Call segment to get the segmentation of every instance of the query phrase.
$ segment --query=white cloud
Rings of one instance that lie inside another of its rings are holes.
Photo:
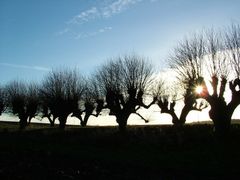
[[[56,33],[56,35],[62,35],[71,31],[70,30],[69,28],[67,28],[63,29],[63,30]]]
[[[77,39],[82,39],[95,36],[101,33],[104,33],[108,31],[112,30],[112,27],[106,27],[99,29],[96,31],[91,32],[87,33],[83,33],[81,32],[77,34],[76,32],[74,38]]]
[[[107,6],[103,7],[101,10],[101,15],[103,18],[110,17],[115,14],[121,13],[124,10],[130,7],[130,6],[142,1],[143,0],[118,0],[112,3]]]
[[[87,22],[92,19],[96,19],[99,15],[99,10],[95,7],[91,7],[91,8],[85,11],[84,11],[77,15],[72,18],[67,24],[82,24],[86,22]]]
[[[94,6],[88,9],[84,11],[83,11],[76,15],[67,22],[67,28],[64,29],[55,34],[59,35],[68,34],[69,34],[75,39],[80,39],[88,37],[96,36],[98,34],[103,33],[112,29],[112,27],[107,27],[91,32],[80,32],[82,31],[78,29],[84,24],[99,19],[104,19],[109,18],[117,14],[119,14],[140,2],[145,1],[143,0],[112,0],[108,3],[104,3],[104,0],[98,7]],[[158,0],[144,0],[146,1],[151,2],[155,2]]]
[[[92,7],[89,9],[81,12],[77,15],[67,22],[67,24],[82,24],[98,18],[107,18],[112,16],[115,14],[121,13],[124,9],[125,10],[130,7],[130,6],[142,1],[143,0],[117,0],[102,7],[96,8],[98,7]]]
[[[28,69],[36,70],[41,71],[50,71],[50,69],[45,67],[39,66],[34,66],[22,65],[16,64],[4,63],[0,63],[0,66],[3,66],[15,68]]]
[[[99,33],[102,33],[107,31],[112,30],[112,27],[105,27],[103,28],[98,30]]]

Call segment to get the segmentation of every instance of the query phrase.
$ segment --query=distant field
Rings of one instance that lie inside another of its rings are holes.
[[[18,131],[18,123],[12,123],[0,122],[0,179],[88,179],[168,179],[172,180],[181,179],[235,179],[240,176],[239,166],[240,158],[240,125],[238,121],[232,127],[231,135],[223,141],[218,141],[212,131],[213,127],[210,123],[193,124],[189,124],[180,130],[174,128],[170,125],[138,126],[129,126],[126,134],[119,134],[117,127],[90,127],[82,128],[79,126],[67,126],[66,131],[61,131],[57,128],[50,128],[49,125],[41,124],[32,124],[23,131]]]

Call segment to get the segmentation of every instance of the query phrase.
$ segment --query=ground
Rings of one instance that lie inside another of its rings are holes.
[[[182,129],[177,129],[170,125],[152,126],[129,126],[128,131],[124,134],[119,133],[117,127],[90,127],[84,128],[73,126],[68,126],[65,131],[61,131],[56,128],[50,128],[46,125],[32,124],[23,131],[18,131],[18,124],[14,123],[6,123],[0,122],[0,179],[71,179],[164,179],[235,179],[240,177],[239,163],[240,161],[240,124],[234,123],[230,134],[226,139],[220,140],[214,136],[212,124],[199,124],[187,125]]]

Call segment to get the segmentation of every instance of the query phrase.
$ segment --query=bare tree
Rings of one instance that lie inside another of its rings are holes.
[[[192,58],[183,58],[180,64],[177,57],[173,62],[177,62],[175,68],[179,75],[187,76],[192,73],[193,80],[193,84],[197,84],[202,86],[203,90],[201,93],[197,94],[198,96],[194,98],[204,98],[210,104],[211,108],[209,112],[209,116],[213,121],[215,129],[217,134],[222,135],[228,132],[230,127],[232,114],[240,102],[240,90],[239,92],[240,83],[238,69],[239,56],[237,56],[239,48],[240,47],[236,45],[240,43],[239,33],[239,26],[233,26],[226,32],[225,39],[225,47],[224,45],[223,36],[219,33],[213,30],[206,31],[203,38],[197,38],[197,41],[203,41],[203,53],[199,54],[195,53],[197,61],[195,59],[196,65],[192,63]],[[228,78],[232,67],[236,73],[234,81],[229,81],[229,85],[232,95],[230,102],[227,102],[224,97],[224,93],[226,92],[226,86],[228,83]],[[206,84],[207,75],[211,80],[209,88]],[[189,46],[181,46],[187,50]],[[193,89],[189,91],[194,95]],[[200,69],[201,71],[197,71],[196,67]],[[228,65],[233,63],[233,66]],[[188,40],[191,42],[194,40]]]
[[[207,69],[208,75],[211,79],[210,83],[210,87],[207,87],[205,81],[202,81],[203,91],[200,95],[200,97],[205,98],[208,102],[210,104],[211,108],[209,112],[209,115],[213,122],[215,127],[216,132],[219,134],[224,134],[230,129],[231,116],[228,108],[228,104],[225,99],[224,95],[226,88],[227,81],[229,73],[228,72],[229,70],[227,62],[227,56],[226,56],[221,34],[213,30],[206,32],[205,37],[206,44],[205,45],[206,49],[205,58],[205,68]],[[212,89],[212,93],[208,93],[210,89]]]
[[[96,75],[96,77],[99,83],[99,87],[102,93],[104,94],[106,103],[106,108],[110,109],[109,115],[116,115],[116,120],[119,125],[119,131],[125,131],[127,125],[127,121],[130,115],[135,112],[141,107],[148,108],[155,103],[155,98],[148,106],[144,104],[144,95],[150,86],[151,81],[153,73],[153,69],[152,65],[143,58],[133,55],[131,56],[126,56],[110,61],[99,69]]]
[[[239,70],[240,54],[239,55],[240,49],[240,30],[239,25],[232,25],[225,33],[225,42],[223,48],[219,48],[218,54],[222,57],[211,57],[206,60],[212,60],[212,64],[218,67],[218,71],[213,71],[211,74],[212,81],[211,84],[213,91],[213,93],[209,93],[205,83],[204,85],[205,92],[201,95],[208,101],[211,106],[211,110],[209,112],[209,117],[213,120],[215,127],[216,131],[221,135],[225,134],[229,131],[231,122],[231,118],[233,113],[236,108],[240,103],[240,89],[239,91],[240,83],[239,74],[240,74]],[[230,101],[228,102],[224,99],[224,94],[226,90],[226,86],[228,83],[228,79],[231,75],[233,80],[229,81],[229,87],[232,95]],[[210,53],[214,54],[213,51],[209,51],[209,55]],[[233,77],[231,74],[230,71],[234,73]],[[210,46],[213,41],[209,41]]]
[[[169,113],[172,117],[172,123],[176,125],[182,125],[186,122],[186,118],[190,111],[195,110],[200,111],[206,108],[206,103],[202,102],[197,102],[198,96],[195,91],[198,85],[202,80],[201,76],[203,69],[202,59],[205,53],[204,43],[203,36],[199,36],[195,34],[192,38],[188,39],[188,37],[175,48],[173,54],[170,56],[169,61],[170,66],[177,74],[177,78],[179,86],[178,87],[178,98],[183,99],[184,105],[181,111],[180,117],[179,118],[175,112],[176,99],[177,95],[175,93],[174,97],[170,98],[169,87],[166,87],[166,82],[161,81],[158,84],[155,94],[158,98],[157,103],[161,110],[161,113]]]
[[[94,75],[91,77],[86,79],[85,88],[82,98],[82,101],[80,107],[73,112],[72,116],[77,117],[80,121],[81,126],[85,127],[87,125],[88,119],[92,116],[98,117],[98,116],[104,107],[104,101],[100,95],[99,89]],[[95,114],[94,112],[95,110]],[[84,116],[82,115],[84,114]],[[83,119],[82,117],[83,116]]]
[[[84,81],[83,77],[78,74],[76,70],[64,69],[66,70],[58,70],[52,71],[47,75],[43,81],[42,86],[40,90],[41,97],[41,101],[43,106],[43,110],[44,116],[48,117],[52,125],[57,117],[60,123],[59,128],[64,129],[67,121],[67,117],[72,113],[78,109],[78,104],[80,100],[83,93],[85,87],[84,85]],[[53,119],[51,119],[51,114],[52,116]]]
[[[200,79],[197,81],[189,81],[188,86],[183,87],[179,86],[175,86],[173,84],[169,84],[166,88],[166,82],[162,82],[165,84],[159,83],[158,84],[158,90],[160,90],[160,85],[162,90],[165,90],[160,93],[154,93],[154,96],[158,97],[157,104],[161,110],[161,113],[166,113],[172,116],[172,122],[174,125],[181,126],[185,124],[187,116],[190,112],[194,110],[197,111],[201,111],[207,107],[208,106],[207,102],[202,99],[198,100],[199,97],[196,92],[198,84]],[[179,117],[176,113],[175,107],[178,101],[182,101],[183,99],[183,106],[181,110],[180,109],[180,114]],[[172,94],[168,91],[171,89],[170,86],[174,87],[178,92],[176,94]]]
[[[13,114],[17,115],[19,117],[20,121],[20,128],[23,129],[27,126],[27,122],[28,120],[30,124],[32,118],[35,117],[39,103],[37,85],[32,83],[33,84],[27,84],[21,81],[13,81],[6,85],[7,96],[9,108],[12,110]]]

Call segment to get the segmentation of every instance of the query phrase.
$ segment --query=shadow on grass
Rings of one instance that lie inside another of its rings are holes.
[[[117,127],[67,128],[65,132],[57,129],[43,128],[25,131],[0,131],[0,138],[1,142],[0,147],[0,179],[87,179],[232,179],[240,175],[238,167],[240,160],[240,146],[239,142],[240,136],[240,125],[233,125],[231,134],[226,141],[221,142],[217,141],[212,132],[212,124],[200,124],[198,125],[187,125],[180,131],[168,125],[164,126],[133,126],[129,127],[127,133],[123,135],[118,133]]]

